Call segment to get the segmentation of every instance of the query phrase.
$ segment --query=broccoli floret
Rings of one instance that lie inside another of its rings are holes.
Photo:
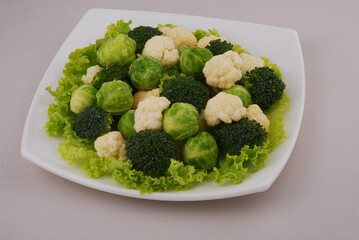
[[[116,66],[112,66],[114,67],[108,67],[104,69],[97,73],[91,83],[96,89],[100,89],[103,83],[108,82],[115,80],[121,80],[126,82],[130,84],[130,80],[129,69]]]
[[[136,41],[136,53],[141,54],[143,49],[146,42],[153,37],[158,35],[162,35],[162,33],[158,28],[154,28],[149,26],[139,26],[130,31],[128,34],[129,37]]]
[[[238,82],[235,84],[240,84],[247,88],[252,96],[253,102],[259,105],[262,110],[268,109],[278,100],[282,97],[284,90],[286,86],[282,80],[277,76],[273,70],[267,67],[263,67],[259,68],[256,68],[253,70],[246,73],[244,77]]]
[[[97,106],[95,105],[90,105],[80,112],[76,118],[73,127],[73,129],[78,137],[86,139],[93,141],[98,137],[106,133],[110,130],[112,121],[112,117],[110,113],[106,112]]]
[[[161,132],[152,130],[143,130],[129,137],[126,143],[126,147],[125,148],[127,156],[131,161],[133,166],[133,169],[144,172],[146,174],[154,177],[164,175],[168,169],[171,163],[171,159],[179,159],[180,154],[178,148],[177,150],[175,141],[170,138],[165,132]]]
[[[181,77],[174,78],[164,81],[163,85],[163,89],[160,95],[166,97],[172,104],[178,102],[189,103],[193,105],[199,111],[204,108],[209,98],[209,91],[207,87],[202,83],[193,79],[194,78],[179,76]]]
[[[263,127],[259,123],[254,120],[248,120],[247,118],[243,118],[237,122],[233,122],[229,124],[221,122],[212,129],[212,133],[220,149],[225,153],[232,155],[240,155],[242,147],[248,145],[251,149],[255,146],[261,146],[266,139],[267,133]]]
[[[213,56],[222,54],[233,49],[233,48],[232,44],[228,43],[227,41],[223,41],[223,42],[219,39],[215,40],[213,40],[209,42],[209,44],[205,47],[208,49],[212,52]]]

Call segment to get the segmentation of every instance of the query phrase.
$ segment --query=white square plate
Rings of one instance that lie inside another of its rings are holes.
[[[183,15],[150,12],[104,9],[91,9],[83,17],[67,38],[52,61],[42,79],[36,92],[29,110],[24,129],[21,150],[22,156],[39,166],[57,175],[80,184],[103,191],[125,196],[155,200],[184,201],[219,199],[249,194],[266,190],[270,187],[284,167],[294,147],[299,131],[303,114],[305,95],[305,79],[303,59],[298,35],[295,30],[250,23],[220,19]],[[231,42],[239,44],[253,55],[267,57],[273,62],[278,64],[282,71],[284,80],[287,86],[285,92],[291,97],[291,108],[287,114],[285,124],[288,139],[275,149],[267,161],[268,165],[255,174],[250,174],[241,185],[233,185],[219,186],[214,182],[207,181],[192,188],[188,191],[168,191],[160,193],[145,194],[141,195],[138,190],[126,189],[109,177],[94,179],[88,178],[82,170],[74,166],[70,166],[66,161],[62,160],[57,150],[58,144],[63,138],[48,137],[43,127],[47,119],[47,111],[49,104],[53,102],[52,96],[44,88],[48,86],[57,87],[57,82],[62,76],[62,71],[70,53],[78,48],[82,48],[102,37],[110,23],[115,23],[118,19],[132,20],[131,28],[141,25],[157,26],[158,23],[169,23],[180,25],[189,30],[202,29],[206,30],[214,28]]]

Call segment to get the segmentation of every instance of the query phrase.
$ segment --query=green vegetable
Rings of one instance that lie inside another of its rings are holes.
[[[90,141],[94,141],[98,137],[106,133],[110,130],[110,126],[112,122],[112,118],[110,114],[104,111],[95,105],[87,106],[83,111],[79,113],[73,125],[73,129],[78,137],[86,139]]]
[[[65,69],[63,70],[63,74],[68,77],[71,76],[77,76],[81,77],[82,75],[86,75],[87,71],[88,68],[95,65],[98,65],[97,58],[96,46],[93,44],[88,45],[90,46],[81,49],[77,49],[73,52],[69,54],[69,62],[65,64]]]
[[[107,27],[107,31],[105,34],[105,39],[114,38],[120,34],[127,35],[131,29],[129,26],[132,22],[132,20],[129,20],[127,23],[125,22],[121,19],[116,22],[116,24],[113,23],[111,24]]]
[[[176,25],[170,24],[158,24],[157,27],[159,29],[165,27],[173,28],[177,26]]]
[[[130,86],[126,83],[122,81],[114,81],[110,82],[107,82],[103,84],[96,94],[98,106],[104,110],[115,115],[119,115],[130,110],[133,102],[132,90]]]
[[[112,81],[117,80],[121,80],[130,83],[130,77],[128,73],[129,70],[126,68],[124,68],[116,66],[111,66],[113,67],[107,67],[102,70],[95,75],[91,83],[96,89],[100,89],[103,83]]]
[[[255,146],[261,146],[266,139],[267,133],[263,127],[259,123],[254,120],[248,120],[247,118],[243,118],[238,121],[228,124],[222,122],[214,127],[213,126],[212,133],[220,149],[226,154],[235,155],[239,155],[243,146],[248,145],[251,149]]]
[[[93,87],[85,84],[75,90],[72,95],[70,103],[70,107],[71,111],[77,114],[79,114],[84,108],[94,104],[95,102],[96,104],[96,94],[97,90]]]
[[[136,43],[134,40],[123,34],[119,34],[118,36],[109,39],[102,43],[101,47],[97,50],[97,57],[100,64],[107,67],[116,65],[121,67],[125,67],[130,65],[136,58],[135,52],[136,48]]]
[[[121,132],[122,136],[126,139],[135,134],[136,132],[134,128],[134,124],[135,122],[134,118],[135,110],[129,110],[129,111],[123,114],[120,119],[118,123],[117,129]]]
[[[207,87],[202,83],[191,78],[181,76],[179,77],[170,79],[163,82],[163,88],[161,93],[160,91],[160,96],[166,97],[172,104],[178,102],[191,103],[199,111],[204,108],[209,98],[209,91]]]
[[[174,103],[171,107],[164,112],[163,121],[163,129],[172,139],[177,140],[183,140],[188,138],[192,136],[198,132],[199,128],[198,120],[199,116],[198,112],[194,106],[190,104],[186,103]]]
[[[217,39],[209,42],[209,43],[206,47],[206,49],[209,49],[213,55],[214,56],[222,54],[233,49],[232,44],[228,43],[226,42],[228,41],[221,41],[221,39]]]
[[[164,72],[164,68],[160,61],[152,57],[148,56],[142,56],[134,61],[131,65],[129,72],[133,86],[141,90],[149,90],[158,87],[160,80],[163,76]]]
[[[238,53],[238,54],[243,53],[249,54],[250,56],[250,54],[247,50],[243,49],[240,45],[236,44],[232,44],[232,50]]]
[[[175,78],[180,76],[181,72],[178,66],[173,66],[175,67],[167,68],[169,69],[165,70],[165,74],[166,74],[171,78]]]
[[[153,37],[158,35],[162,35],[162,33],[158,28],[154,28],[149,26],[139,26],[130,31],[128,34],[129,37],[136,41],[136,53],[141,54],[146,42]]]
[[[248,89],[251,94],[254,103],[258,104],[262,110],[269,109],[271,105],[272,105],[278,100],[282,97],[285,87],[284,81],[280,80],[273,70],[267,67],[262,67],[260,68],[256,68],[253,70],[246,73],[244,77],[237,83],[242,85]]]
[[[185,163],[195,166],[196,169],[210,170],[217,164],[218,154],[218,148],[215,140],[209,133],[205,132],[201,132],[195,136],[188,139],[185,144],[183,152],[183,158]]]
[[[250,94],[248,90],[244,87],[240,85],[236,85],[228,89],[223,90],[223,92],[237,96],[242,99],[243,105],[244,107],[248,107],[249,105],[253,104],[253,102]]]
[[[219,37],[220,36],[217,30],[215,29],[210,29],[207,31],[202,30],[198,29],[194,32],[193,33],[197,40],[198,41],[204,37],[212,35]]]
[[[282,79],[282,74],[279,67],[278,68],[277,64],[271,63],[270,62],[268,58],[262,57],[261,58],[264,62],[265,63],[265,67],[267,67],[273,70],[276,75],[277,75],[279,79]]]
[[[180,58],[180,68],[182,72],[188,76],[192,77],[196,79],[204,79],[204,75],[203,75],[202,71],[204,67],[205,63],[213,57],[212,53],[208,49],[202,48],[192,47],[194,48],[189,48],[183,52]]]
[[[158,176],[165,175],[168,169],[171,164],[171,159],[179,159],[179,152],[174,141],[165,133],[152,130],[143,130],[133,135],[127,140],[125,150],[126,148],[127,157],[131,160],[134,170],[141,171],[148,175],[153,176]]]

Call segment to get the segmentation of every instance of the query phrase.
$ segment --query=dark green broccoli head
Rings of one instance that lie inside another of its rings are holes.
[[[110,130],[112,121],[111,115],[95,105],[91,105],[87,107],[77,115],[73,128],[73,129],[78,137],[86,139],[93,141],[98,137],[106,133]]]
[[[209,44],[205,47],[208,49],[212,52],[213,56],[222,54],[233,49],[233,48],[232,44],[228,43],[227,41],[223,41],[223,42],[219,39],[215,40],[213,40],[209,42]]]
[[[112,66],[114,67],[108,67],[104,69],[97,73],[91,83],[96,89],[100,89],[103,83],[108,82],[115,80],[121,80],[126,82],[130,84],[130,80],[129,69],[116,66]]]
[[[209,98],[209,91],[207,87],[202,83],[193,79],[194,78],[185,77],[179,76],[181,77],[174,78],[167,80],[163,83],[163,89],[160,95],[166,97],[172,104],[177,102],[188,103],[192,104],[200,112],[204,108]]]
[[[125,148],[127,156],[131,161],[134,169],[143,172],[148,175],[155,176],[153,177],[164,175],[168,169],[171,163],[171,159],[179,159],[180,154],[178,148],[177,150],[175,141],[170,138],[165,132],[161,132],[152,130],[143,130],[129,137],[126,143],[126,147]]]
[[[141,54],[143,49],[146,42],[153,37],[158,35],[162,35],[162,33],[158,28],[154,28],[149,26],[139,26],[130,31],[128,34],[129,37],[136,41],[136,53],[137,53]]]
[[[222,122],[214,127],[212,130],[213,137],[214,137],[220,149],[225,153],[232,155],[240,155],[242,147],[248,145],[251,149],[256,145],[261,146],[266,139],[267,133],[264,129],[259,123],[254,120],[248,120],[247,118],[243,118],[237,122],[234,122],[230,124],[224,123]]]
[[[268,109],[278,100],[282,97],[284,90],[286,86],[282,80],[277,76],[273,70],[267,67],[263,67],[259,68],[255,68],[254,70],[247,72],[237,84],[241,84],[248,89],[252,97],[253,102],[259,105],[262,110]]]

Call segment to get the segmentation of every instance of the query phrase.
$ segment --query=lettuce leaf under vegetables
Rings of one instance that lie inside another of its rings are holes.
[[[89,46],[81,49],[77,49],[69,55],[69,62],[65,64],[65,68],[62,73],[66,76],[76,76],[81,77],[87,73],[87,68],[99,64],[97,61],[97,56],[96,45],[94,44],[90,44]]]
[[[215,29],[210,29],[207,31],[198,29],[193,32],[192,32],[195,37],[196,37],[197,41],[198,41],[204,37],[212,35],[219,37],[220,37],[220,36],[217,30]]]
[[[132,20],[129,20],[127,23],[125,22],[121,19],[116,22],[116,24],[113,23],[111,24],[107,27],[107,31],[105,34],[105,39],[112,38],[113,38],[119,35],[119,34],[123,34],[127,35],[130,30],[131,32],[131,28],[129,26],[132,22]]]
[[[237,52],[238,54],[245,53],[250,55],[250,54],[247,50],[243,49],[240,45],[236,44],[232,44],[233,48],[233,51]]]

